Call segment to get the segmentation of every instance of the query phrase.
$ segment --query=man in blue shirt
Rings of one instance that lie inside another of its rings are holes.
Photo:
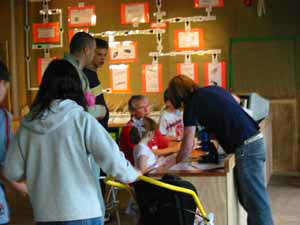
[[[214,134],[226,153],[234,153],[236,161],[234,172],[240,202],[248,213],[247,220],[248,225],[273,225],[272,215],[268,197],[264,184],[264,173],[265,151],[264,140],[262,135],[259,131],[259,126],[241,107],[229,92],[218,86],[211,86],[200,88],[190,79],[183,75],[173,77],[169,84],[168,91],[175,107],[179,109],[183,103],[184,107],[184,132],[183,139],[180,151],[177,157],[177,162],[185,160],[192,151],[196,125],[204,126],[210,132]]]

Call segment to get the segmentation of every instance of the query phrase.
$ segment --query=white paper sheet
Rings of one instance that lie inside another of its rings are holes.
[[[39,63],[38,67],[39,81],[41,81],[44,73],[46,69],[50,63],[51,61],[55,59],[55,57],[46,57],[44,58],[38,58],[38,65]]]
[[[146,92],[159,92],[159,75],[160,77],[159,70],[159,65],[155,65],[149,64],[150,65],[145,65],[145,76],[146,88]]]
[[[211,85],[217,84],[218,86],[222,86],[222,65],[219,61],[219,63],[209,63],[208,66],[208,84]]]
[[[39,28],[38,29],[38,38],[54,38],[56,34],[55,29],[54,27],[41,27]]]
[[[189,77],[190,78],[195,81],[195,79],[197,75],[196,76],[195,65],[192,63],[181,63],[179,64],[180,68],[180,71],[178,72],[182,75],[185,75]]]
[[[218,6],[219,4],[219,0],[199,0],[199,6],[202,7],[206,7],[210,5],[213,6]]]
[[[113,91],[127,91],[128,89],[128,75],[129,77],[128,70],[128,65],[111,65],[110,68],[112,72],[112,87]]]
[[[200,44],[199,36],[199,32],[191,31],[187,31],[183,32],[179,32],[178,37],[178,47],[181,48],[199,48]]]
[[[217,169],[218,168],[224,167],[224,162],[218,163],[220,164],[208,163],[204,163],[192,162],[191,165],[193,168],[197,168],[203,170]]]
[[[110,43],[110,45],[109,47],[111,52],[110,56],[110,60],[112,61],[121,60],[135,60],[136,58],[136,47],[135,42],[129,41],[123,41],[125,42],[120,42]]]
[[[80,8],[78,9],[71,9],[71,11],[69,21],[69,22],[73,25],[79,24],[77,25],[84,24],[88,24],[95,25],[96,23],[95,17],[94,10],[93,8]]]
[[[190,162],[183,162],[176,164],[169,169],[170,170],[176,171],[177,170],[188,170],[192,171],[197,170],[208,170],[217,168],[224,167],[224,163],[217,164],[209,163],[210,164],[206,163]]]
[[[145,4],[143,3],[140,4],[126,5],[125,12],[126,23],[144,23],[146,22],[145,17],[146,19],[145,10]]]
[[[168,169],[173,171],[182,170],[190,170],[188,171],[198,170],[198,169],[192,166],[190,162],[181,162],[176,164],[170,168]]]

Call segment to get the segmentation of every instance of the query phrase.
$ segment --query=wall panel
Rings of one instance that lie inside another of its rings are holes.
[[[296,115],[296,99],[291,99],[287,100],[275,100],[271,101],[271,114],[273,133],[272,131],[273,149],[273,171],[297,171],[299,166],[299,162],[298,139],[298,131]]]

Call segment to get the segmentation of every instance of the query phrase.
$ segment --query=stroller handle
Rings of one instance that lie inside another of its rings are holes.
[[[127,184],[125,184],[112,180],[111,176],[110,178],[105,179],[105,183],[108,185],[121,188],[128,190],[130,193],[131,191],[131,189],[129,185]]]
[[[171,190],[188,194],[192,196],[201,214],[204,218],[207,218],[207,215],[198,197],[195,192],[189,189],[180,187],[162,182],[152,178],[145,176],[139,176],[139,180],[161,187]],[[105,180],[105,183],[109,185],[126,189],[129,191],[131,191],[131,189],[129,185],[118,182],[112,180],[112,178],[109,178]]]

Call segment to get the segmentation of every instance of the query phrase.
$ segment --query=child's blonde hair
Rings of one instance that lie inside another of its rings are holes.
[[[138,144],[148,133],[153,131],[157,129],[157,125],[155,121],[152,119],[148,117],[144,117],[143,120],[143,124],[144,125],[140,126],[134,124],[130,132],[130,142],[133,144]]]

